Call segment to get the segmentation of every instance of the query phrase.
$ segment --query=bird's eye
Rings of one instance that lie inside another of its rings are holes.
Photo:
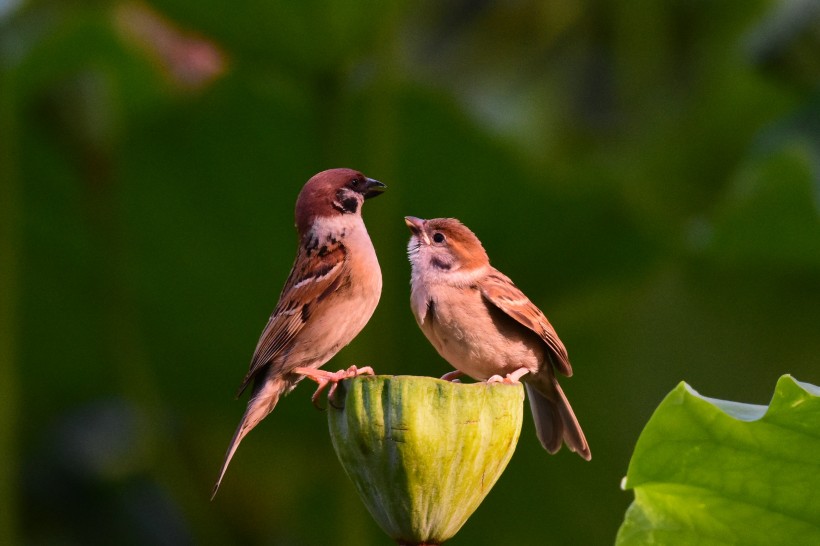
[[[359,186],[360,182],[361,181],[357,178],[355,178],[350,181],[350,185],[354,188],[356,188]]]
[[[445,240],[445,236],[440,232],[436,232],[433,236],[433,241],[436,243],[441,243]]]

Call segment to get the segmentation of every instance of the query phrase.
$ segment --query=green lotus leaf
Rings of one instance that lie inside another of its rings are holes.
[[[361,376],[343,382],[344,393],[336,398],[328,414],[329,424],[333,444],[340,461],[355,485],[367,509],[385,532],[400,544],[440,544],[454,535],[478,506],[500,476],[513,453],[520,433],[523,415],[523,388],[519,385],[475,383],[471,384],[454,383],[432,378],[408,376]]]
[[[702,397],[685,383],[681,383],[660,404],[639,438],[624,485],[635,491],[635,500],[628,510],[617,537],[617,546],[656,544],[671,545],[820,545],[820,388],[783,376],[779,380],[769,408]]]

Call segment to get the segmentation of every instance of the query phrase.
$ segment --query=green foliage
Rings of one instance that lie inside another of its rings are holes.
[[[779,380],[769,408],[703,397],[683,382],[666,397],[655,412],[638,440],[625,482],[626,489],[634,489],[635,499],[618,534],[617,546],[654,544],[675,545],[707,544],[716,545],[742,544],[766,546],[774,544],[809,545],[820,543],[820,434],[820,388],[783,376]]]

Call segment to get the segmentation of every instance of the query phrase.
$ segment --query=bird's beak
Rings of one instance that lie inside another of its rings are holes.
[[[366,185],[365,190],[363,193],[365,200],[375,196],[379,195],[385,191],[386,185],[377,180],[369,178],[366,178]]]
[[[418,237],[421,240],[426,244],[430,245],[430,241],[424,229],[424,224],[425,220],[415,217],[409,216],[404,217],[406,224],[414,236]]]

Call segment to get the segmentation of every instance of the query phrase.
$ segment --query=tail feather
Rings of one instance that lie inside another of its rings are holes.
[[[564,426],[559,412],[555,410],[553,403],[537,391],[534,386],[530,384],[526,384],[527,393],[536,429],[537,436],[543,447],[551,454],[556,453],[562,445],[563,441],[563,430]]]
[[[280,378],[273,378],[265,381],[249,400],[247,408],[234,434],[227,451],[217,480],[212,491],[211,500],[215,497],[227,470],[229,464],[243,438],[263,419],[274,409],[280,397],[291,388],[290,383]]]
[[[543,378],[535,376],[532,381],[526,383],[528,395],[538,437],[544,448],[550,453],[556,453],[560,448],[562,443],[566,443],[570,450],[576,452],[586,460],[591,460],[591,453],[586,438],[570,405],[555,377]]]

